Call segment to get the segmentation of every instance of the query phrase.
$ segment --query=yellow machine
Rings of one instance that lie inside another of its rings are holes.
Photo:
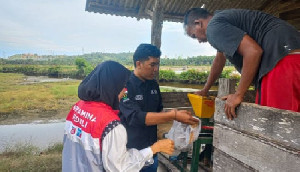
[[[215,98],[213,97],[205,97],[194,94],[188,93],[188,95],[187,95],[192,106],[196,116],[200,118],[211,118],[214,113],[215,109]]]
[[[198,138],[193,144],[192,157],[191,162],[191,166],[190,170],[187,170],[187,152],[181,152],[181,153],[177,159],[177,160],[173,161],[173,164],[182,172],[188,172],[186,171],[194,172],[198,172],[198,168],[199,160],[201,143],[207,145],[207,151],[203,151],[204,160],[207,159],[209,163],[211,158],[211,154],[213,138],[213,122],[210,122],[210,118],[213,116],[215,109],[215,97],[205,97],[194,94],[188,93],[187,95],[192,106],[194,112],[196,117],[197,116],[200,120],[201,118],[201,131]]]

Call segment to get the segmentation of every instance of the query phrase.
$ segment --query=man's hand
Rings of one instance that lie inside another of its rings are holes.
[[[194,94],[196,94],[200,96],[208,96],[208,91],[204,89],[202,89],[200,90],[195,92]]]
[[[174,118],[175,120],[189,125],[193,125],[199,123],[199,120],[198,119],[193,117],[190,111],[184,110],[173,110],[175,114],[174,113]]]
[[[160,140],[156,142],[151,146],[151,149],[154,155],[155,154],[158,152],[163,152],[170,155],[174,152],[174,142],[172,140],[168,139],[162,139],[164,140]]]
[[[235,110],[238,105],[242,102],[243,98],[244,97],[236,94],[230,94],[221,98],[222,100],[226,100],[225,105],[225,106],[224,110],[228,119],[232,120],[233,118],[237,118],[237,116]]]

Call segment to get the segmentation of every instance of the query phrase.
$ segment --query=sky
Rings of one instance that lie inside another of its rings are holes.
[[[138,20],[134,18],[115,16],[89,12],[85,11],[85,6],[86,0],[0,0],[0,57],[5,58],[14,54],[31,53],[35,53],[41,55],[79,55],[94,52],[116,53],[123,52],[134,52],[137,46],[141,43],[151,43],[151,20]],[[198,56],[201,55],[215,55],[216,50],[207,43],[203,43],[199,44],[197,40],[190,38],[185,34],[181,23],[168,22],[164,22],[163,25],[161,44],[162,58],[166,57],[170,58]]]

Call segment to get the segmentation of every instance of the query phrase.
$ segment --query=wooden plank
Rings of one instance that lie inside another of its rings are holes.
[[[298,29],[299,32],[300,30],[300,18],[292,20],[287,20],[287,22],[294,26],[297,30]]]
[[[274,144],[267,141],[259,137],[254,137],[217,123],[214,127],[214,139],[213,143],[216,148],[232,157],[253,168],[259,171],[289,171],[293,172],[295,171],[299,171],[300,167],[300,157],[299,152],[295,151],[289,151],[279,145]],[[225,169],[223,171],[231,171]]]
[[[285,1],[281,1],[279,5],[279,11],[280,13],[293,10],[298,9],[299,9],[300,5],[300,1],[299,0],[297,1],[291,0],[287,0]]]
[[[283,19],[284,20],[288,20],[299,19],[300,17],[300,6],[299,8],[292,10],[280,13],[279,14],[279,18]]]
[[[282,146],[289,150],[295,150],[300,151],[300,139],[299,135],[300,131],[300,113],[268,107],[258,105],[250,103],[242,103],[237,109],[237,113],[238,117],[233,120],[228,120],[224,112],[224,106],[225,102],[218,98],[217,98],[215,102],[215,112],[214,117],[215,123],[222,124],[240,131],[254,135],[262,137]]]
[[[272,2],[268,4],[267,5],[263,10],[265,12],[274,16],[278,17],[279,15],[279,10],[278,12],[279,5],[281,0],[271,0]]]
[[[265,11],[267,7],[271,4],[273,0],[264,0],[264,2],[262,4],[257,10],[261,11]]]

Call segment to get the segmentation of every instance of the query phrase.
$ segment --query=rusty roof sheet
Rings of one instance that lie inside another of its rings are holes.
[[[232,8],[238,8],[256,10],[260,10],[273,15],[281,18],[289,22],[295,26],[300,30],[300,0],[162,0],[164,8],[164,21],[182,22],[185,11],[193,7],[205,7],[209,11],[213,13],[216,10]],[[133,17],[138,19],[151,19],[151,15],[153,12],[153,8],[156,0],[86,0],[86,11],[98,13],[105,14],[120,16]]]

